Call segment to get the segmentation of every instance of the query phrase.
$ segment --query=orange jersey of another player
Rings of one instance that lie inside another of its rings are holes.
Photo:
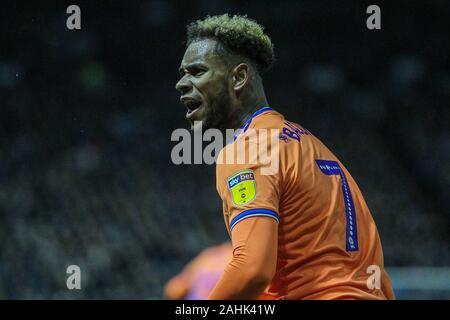
[[[395,299],[389,277],[384,268],[382,248],[376,225],[359,188],[345,167],[321,141],[299,125],[288,121],[279,113],[267,107],[259,110],[248,120],[237,137],[220,152],[217,164],[217,190],[223,201],[224,219],[235,249],[235,256],[210,297],[212,300],[225,298],[233,277],[238,276],[239,268],[244,265],[241,260],[250,259],[256,255],[264,256],[263,263],[276,266],[271,274],[271,280],[263,293],[255,289],[260,299]],[[276,129],[277,149],[273,143],[268,143],[268,150],[279,154],[277,171],[264,175],[262,160],[254,161],[256,152],[260,153],[261,140],[248,141],[248,134],[266,128],[267,136]],[[239,153],[239,142],[251,156],[239,164],[235,156]],[[234,163],[230,163],[226,158],[226,153],[234,154]],[[264,232],[272,232],[276,235],[269,239]],[[238,250],[243,250],[237,257]],[[270,240],[257,241],[262,238]]]
[[[223,271],[229,261],[231,260],[232,248],[230,242],[226,242],[219,245],[210,247],[204,250],[187,265],[183,269],[181,273],[169,280],[164,289],[164,295],[167,299],[176,300],[202,300],[207,298]]]

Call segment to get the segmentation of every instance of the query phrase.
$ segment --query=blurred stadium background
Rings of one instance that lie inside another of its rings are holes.
[[[197,1],[70,2],[58,1],[2,4],[0,22],[0,299],[162,299],[163,284],[201,250],[226,239],[220,200],[215,192],[214,166],[175,166],[170,162],[171,133],[175,128],[188,127],[174,86],[178,78],[178,67],[184,51],[185,24],[208,14],[231,13],[247,14],[265,26],[275,44],[277,63],[264,79],[268,97],[272,106],[307,128],[324,141],[346,165],[360,186],[378,225],[384,248],[386,264],[399,299],[450,299],[450,218],[450,41],[450,3],[442,0],[381,2],[347,1],[259,1],[203,0]],[[377,3],[382,9],[382,31],[366,30],[366,6]],[[82,13],[82,30],[70,32],[66,27],[66,7],[78,3]],[[82,291],[66,289],[66,266],[78,264],[82,271]]]

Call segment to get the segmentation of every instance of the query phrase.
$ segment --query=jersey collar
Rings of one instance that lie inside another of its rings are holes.
[[[258,116],[268,111],[274,110],[270,107],[262,107],[253,113],[251,117],[246,121],[242,127],[238,129],[233,139],[234,142],[240,134],[246,132],[250,125],[253,119]]]

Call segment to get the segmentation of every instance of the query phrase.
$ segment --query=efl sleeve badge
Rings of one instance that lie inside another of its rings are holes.
[[[228,178],[228,189],[230,190],[233,201],[235,205],[244,205],[249,203],[255,198],[256,194],[256,185],[255,176],[253,170],[247,169],[249,170],[243,170],[236,173],[232,176]]]

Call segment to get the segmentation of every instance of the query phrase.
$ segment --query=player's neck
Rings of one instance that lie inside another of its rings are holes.
[[[232,99],[233,110],[231,114],[232,118],[228,122],[229,128],[236,130],[242,128],[255,112],[260,109],[269,106],[265,93],[262,81],[263,80],[258,77],[257,81],[253,81],[249,83],[247,88],[237,96]]]
[[[259,98],[252,99],[245,103],[242,107],[242,112],[239,118],[239,122],[237,128],[242,128],[255,112],[260,109],[266,107],[270,106],[269,105],[266,98],[264,92],[263,94],[258,97]]]

